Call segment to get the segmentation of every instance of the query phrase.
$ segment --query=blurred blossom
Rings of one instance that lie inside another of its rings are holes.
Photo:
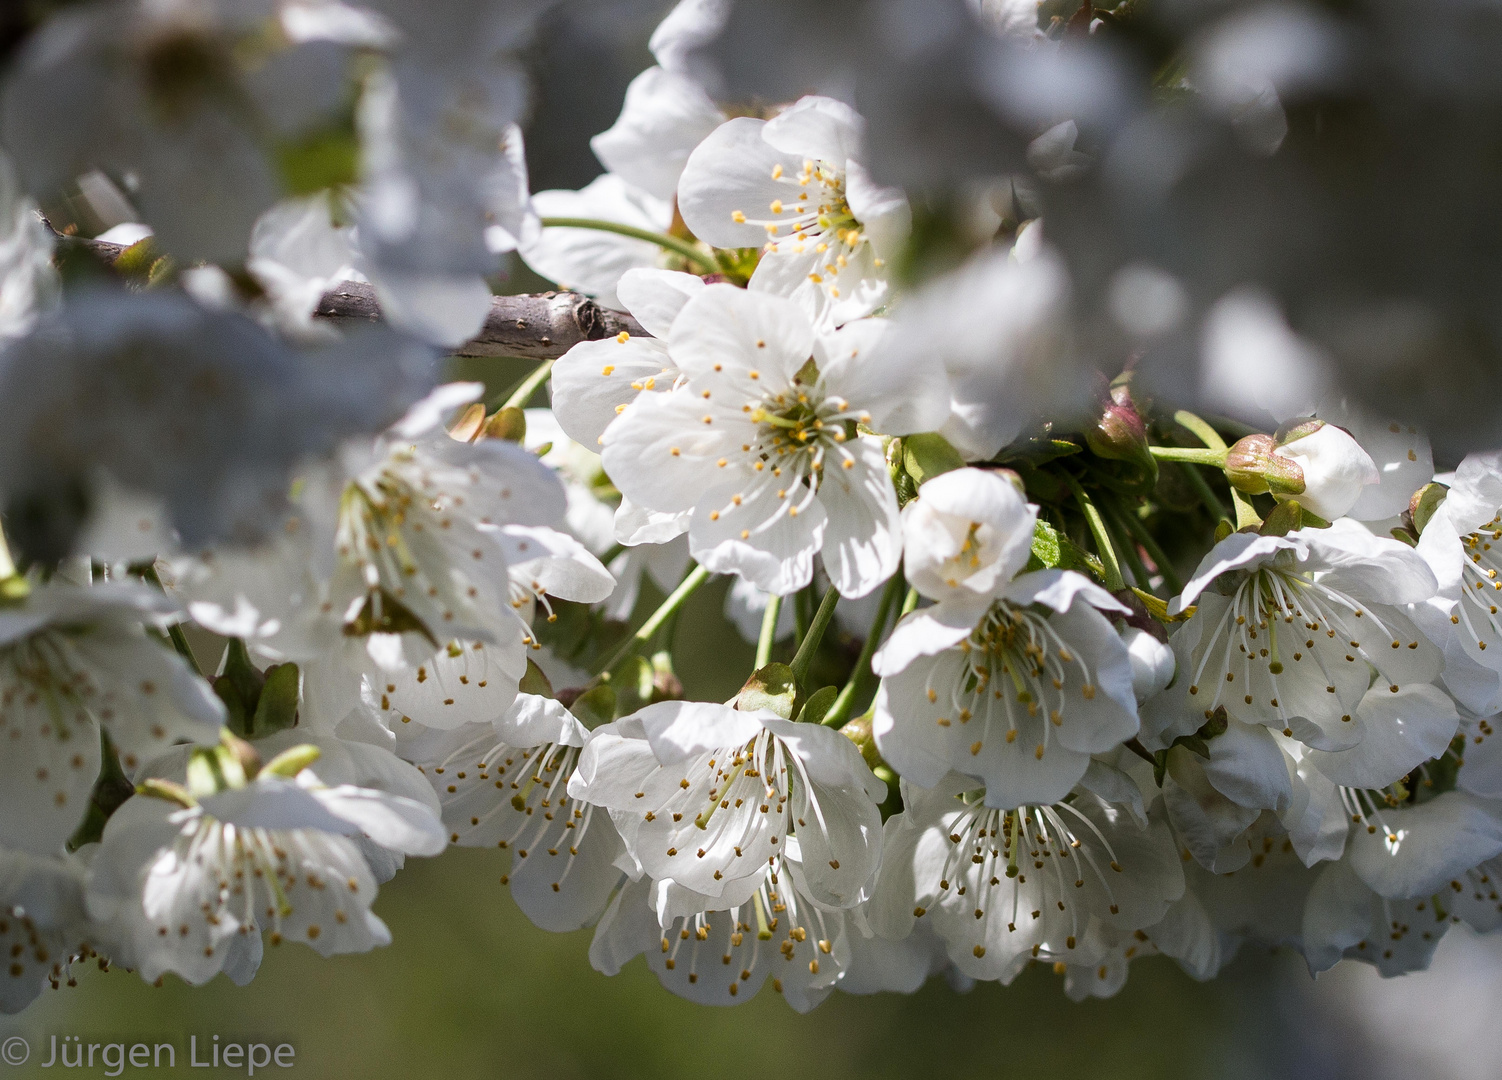
[[[513,248],[526,226],[526,175],[519,130],[513,126],[526,105],[525,83],[514,53],[521,47],[542,4],[539,0],[497,0],[483,4],[454,0],[416,5],[400,0],[382,0],[370,5],[390,19],[401,34],[388,67],[369,82],[361,109],[367,200],[361,211],[362,245],[374,263],[404,274],[484,275],[497,269],[496,253]]]
[[[886,302],[887,261],[897,256],[910,228],[911,212],[902,190],[875,185],[864,165],[863,119],[842,102],[811,95],[798,100],[769,121],[740,116],[720,126],[700,143],[688,160],[678,186],[679,207],[686,225],[701,239],[722,248],[763,248],[748,288],[797,300],[816,324],[839,325],[871,313]]]
[[[33,202],[18,190],[15,173],[8,158],[0,152],[0,341],[21,336],[30,330],[36,319],[56,303],[59,289],[58,276],[52,265],[54,243]]]
[[[967,264],[908,296],[894,313],[892,330],[877,347],[881,355],[926,372],[922,386],[914,389],[927,395],[940,385],[938,365],[947,376],[951,415],[938,429],[970,459],[990,459],[1036,418],[1071,414],[1087,402],[1089,366],[1076,352],[1069,322],[1071,290],[1066,268],[1051,248],[1046,247],[1030,259],[1016,259],[1004,251],[983,252]]]
[[[166,248],[181,257],[239,262],[254,219],[285,190],[289,160],[299,142],[336,123],[346,88],[346,49],[325,41],[276,45],[272,3],[134,2],[85,4],[53,16],[23,47],[6,80],[0,134],[15,157],[28,191],[46,201],[83,174],[100,168],[120,179]]]
[[[300,354],[242,315],[207,311],[180,294],[100,291],[76,294],[64,309],[0,353],[0,477],[11,535],[32,558],[57,558],[67,553],[91,510],[90,478],[101,468],[127,489],[161,498],[184,543],[194,548],[213,541],[254,539],[276,522],[286,504],[290,471],[309,458],[329,454],[343,437],[383,427],[426,389],[433,375],[431,355],[387,332],[372,330],[312,352]]]

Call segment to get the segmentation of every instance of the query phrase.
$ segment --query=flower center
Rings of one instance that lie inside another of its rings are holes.
[[[804,962],[810,975],[818,976],[822,958],[832,954],[832,937],[825,913],[814,904],[801,902],[795,887],[782,887],[784,877],[791,883],[785,859],[777,859],[748,903],[727,911],[702,912],[690,917],[677,919],[665,930],[660,942],[665,967],[672,972],[681,963],[687,964],[689,983],[697,983],[701,977],[710,978],[717,968],[729,968],[728,994],[738,996],[741,985],[752,978],[765,954],[780,955],[785,963]],[[773,986],[778,994],[784,991],[774,965]],[[776,940],[779,930],[783,936],[774,953],[767,943]]]
[[[1084,889],[1088,876],[1103,890],[1113,916],[1119,909],[1103,866],[1118,874],[1123,870],[1110,843],[1090,819],[1067,801],[1047,806],[1022,806],[1012,811],[989,808],[981,802],[985,792],[973,792],[961,797],[967,807],[948,824],[949,848],[936,886],[926,892],[940,904],[953,909],[968,907],[977,921],[1005,917],[1009,932],[1016,932],[1019,925],[1053,915],[1042,907],[1024,906],[1025,899],[1041,905],[1041,897],[1071,919],[1065,945],[1073,950],[1081,929],[1080,908],[1065,901],[1073,889]],[[1035,874],[1034,891],[1024,896],[1029,873]],[[977,959],[985,954],[985,945],[974,946]],[[913,913],[920,918],[927,912],[921,905]],[[1042,945],[1034,945],[1034,956],[1040,953]]]
[[[979,717],[981,726],[970,752],[977,756],[991,735],[993,724],[1004,729],[1005,742],[1014,743],[1022,733],[1034,742],[1034,756],[1041,760],[1051,739],[1050,728],[1063,725],[1073,693],[1086,701],[1093,700],[1097,691],[1089,667],[1078,651],[1071,649],[1044,616],[1035,611],[1000,602],[994,605],[960,648],[965,658],[960,680],[944,689],[955,718],[962,726]],[[938,703],[940,689],[930,683],[926,690],[930,703]],[[945,714],[937,719],[939,726],[952,727],[951,717]]]
[[[711,521],[775,492],[776,508],[764,521],[742,531],[742,540],[771,527],[785,514],[793,518],[806,511],[817,495],[824,468],[832,459],[845,469],[854,469],[855,457],[845,444],[855,436],[855,424],[869,421],[869,413],[852,410],[847,400],[826,393],[810,362],[783,391],[768,390],[742,407],[757,428],[751,442],[742,443],[741,450],[749,461],[753,477],[748,487],[731,495],[728,504],[710,513]],[[812,373],[812,386],[801,381]],[[729,463],[726,457],[717,462],[723,468]],[[752,380],[759,380],[760,373],[751,371]]]
[[[1502,548],[1494,548],[1494,544],[1502,540],[1502,514],[1480,529],[1462,538],[1465,554],[1463,580],[1463,602],[1451,616],[1452,623],[1463,623],[1481,650],[1487,650],[1488,638],[1502,637],[1502,624],[1499,620],[1498,592],[1502,594]]]
[[[768,253],[786,252],[817,256],[808,274],[808,280],[827,289],[832,297],[839,298],[840,290],[834,280],[867,241],[860,223],[851,211],[846,195],[845,173],[828,162],[805,159],[802,169],[795,174],[787,174],[780,164],[773,166],[771,177],[787,191],[773,199],[762,215],[735,210],[731,216],[738,222],[761,225],[769,237],[763,250]]]
[[[1289,711],[1279,684],[1287,661],[1295,665],[1312,663],[1323,675],[1327,694],[1336,695],[1341,666],[1363,661],[1373,669],[1379,666],[1363,640],[1378,637],[1395,651],[1405,644],[1380,616],[1345,593],[1302,574],[1273,567],[1264,567],[1248,572],[1234,588],[1231,601],[1213,631],[1201,640],[1199,659],[1188,694],[1200,696],[1207,669],[1217,685],[1212,699],[1205,704],[1205,718],[1210,719],[1223,698],[1235,694],[1239,678],[1243,704],[1267,704],[1284,723],[1283,734],[1293,736],[1287,720],[1296,714]],[[1419,647],[1416,639],[1405,646],[1412,651]],[[1352,722],[1351,714],[1341,714],[1341,722]],[[1388,688],[1396,694],[1400,687],[1391,684]]]

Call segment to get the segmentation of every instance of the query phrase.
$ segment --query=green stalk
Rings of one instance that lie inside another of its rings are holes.
[[[702,565],[697,565],[643,624],[633,636],[621,645],[590,682],[590,687],[608,680],[610,672],[644,648],[663,624],[710,576],[710,572]]]
[[[1119,516],[1107,502],[1108,516],[1102,516],[1114,545],[1138,586],[1145,591],[1151,591],[1150,576],[1136,551],[1136,546],[1131,540],[1119,519]]]
[[[649,242],[681,255],[699,268],[703,274],[712,274],[719,272],[719,268],[711,257],[689,242],[666,234],[637,228],[617,222],[586,218],[560,217],[545,217],[540,220],[543,227],[577,228],[607,232]]]
[[[1149,446],[1150,454],[1160,460],[1176,461],[1224,468],[1227,455],[1225,450],[1155,446]]]
[[[536,390],[548,377],[555,359],[547,359],[538,365],[516,388],[503,403],[502,408],[524,408]]]
[[[1130,506],[1122,504],[1118,506],[1118,513],[1129,533],[1141,544],[1158,568],[1164,579],[1164,583],[1170,588],[1173,594],[1177,594],[1183,590],[1182,582],[1170,564],[1160,544]]]
[[[180,625],[172,624],[166,629],[174,649],[184,658],[195,673],[203,678],[203,673]],[[155,585],[165,593],[166,591],[153,562],[146,565],[139,573],[142,579]]]
[[[1195,414],[1185,410],[1179,410],[1174,415],[1175,421],[1192,432],[1204,442],[1206,446],[1213,450],[1225,450],[1228,446],[1216,430],[1207,422]]]
[[[1184,463],[1181,467],[1189,482],[1204,505],[1217,520],[1230,518],[1229,512],[1197,468]]]
[[[824,596],[814,616],[807,632],[802,639],[790,666],[797,684],[801,685],[804,681],[816,650],[834,613],[839,597],[837,590],[831,586]]]
[[[1103,565],[1105,587],[1113,593],[1125,587],[1117,555],[1104,522],[1099,511],[1076,479],[1065,472],[1064,476],[1087,522]]]
[[[853,707],[853,702],[866,687],[872,674],[871,661],[879,641],[882,637],[888,617],[905,583],[900,569],[888,582],[881,597],[878,608],[852,673],[824,718],[823,724],[832,727],[840,727]]]
[[[755,657],[754,670],[759,670],[770,662],[770,655],[774,643],[776,626],[779,620],[783,597],[773,594],[768,597],[767,607],[764,612]]]

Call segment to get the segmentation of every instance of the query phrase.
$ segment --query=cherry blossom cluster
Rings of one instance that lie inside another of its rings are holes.
[[[1074,118],[1039,117],[1012,172],[942,222],[930,199],[880,179],[867,122],[849,102],[817,94],[748,106],[693,60],[731,19],[730,4],[684,0],[660,23],[615,124],[591,140],[604,172],[581,190],[528,190],[520,61],[543,3],[118,0],[54,12],[7,58],[0,108],[0,859],[0,1009],[17,1012],[87,958],[159,979],[250,981],[273,946],[360,953],[391,941],[372,905],[407,858],[484,847],[512,900],[542,930],[593,929],[590,962],[608,976],[641,955],[667,990],[703,1004],[739,1004],[769,987],[802,1013],[833,993],[911,992],[938,974],[958,988],[1047,964],[1073,999],[1115,994],[1136,958],[1162,955],[1204,981],[1247,945],[1297,950],[1313,975],[1351,958],[1391,976],[1425,967],[1451,925],[1502,926],[1502,576],[1502,452],[1472,451],[1441,475],[1425,433],[1364,403],[1267,290],[1238,286],[1206,304],[1189,383],[1152,378],[1195,300],[1177,276],[1141,262],[1113,276],[1107,336],[1042,187],[1092,169],[1096,152]],[[555,350],[509,391],[447,378],[442,362],[491,319],[502,257],[618,315],[623,329]],[[729,701],[687,699],[674,652],[689,599],[723,578],[724,620],[757,649]],[[1038,86],[1083,27],[1048,23],[1033,5],[974,4],[993,46],[1035,58]],[[317,315],[331,287],[369,288],[382,322],[352,329]],[[1264,153],[1283,106],[1246,84],[1237,129]],[[52,225],[78,201],[129,211],[98,243]],[[1225,79],[1183,85],[1224,111]]]

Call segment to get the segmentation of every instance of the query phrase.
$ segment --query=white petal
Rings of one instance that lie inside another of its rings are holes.
[[[823,564],[834,586],[845,597],[858,598],[871,592],[894,574],[902,554],[902,538],[896,497],[879,440],[863,436],[844,446],[852,455],[852,468],[836,467],[827,457],[818,497],[829,516],[822,547]]]
[[[626,405],[636,398],[647,380],[653,380],[654,388],[665,391],[671,387],[675,374],[665,343],[653,338],[632,337],[624,341],[613,338],[578,343],[555,362],[551,374],[551,402],[559,424],[572,440],[587,448],[597,451],[604,431]]]

